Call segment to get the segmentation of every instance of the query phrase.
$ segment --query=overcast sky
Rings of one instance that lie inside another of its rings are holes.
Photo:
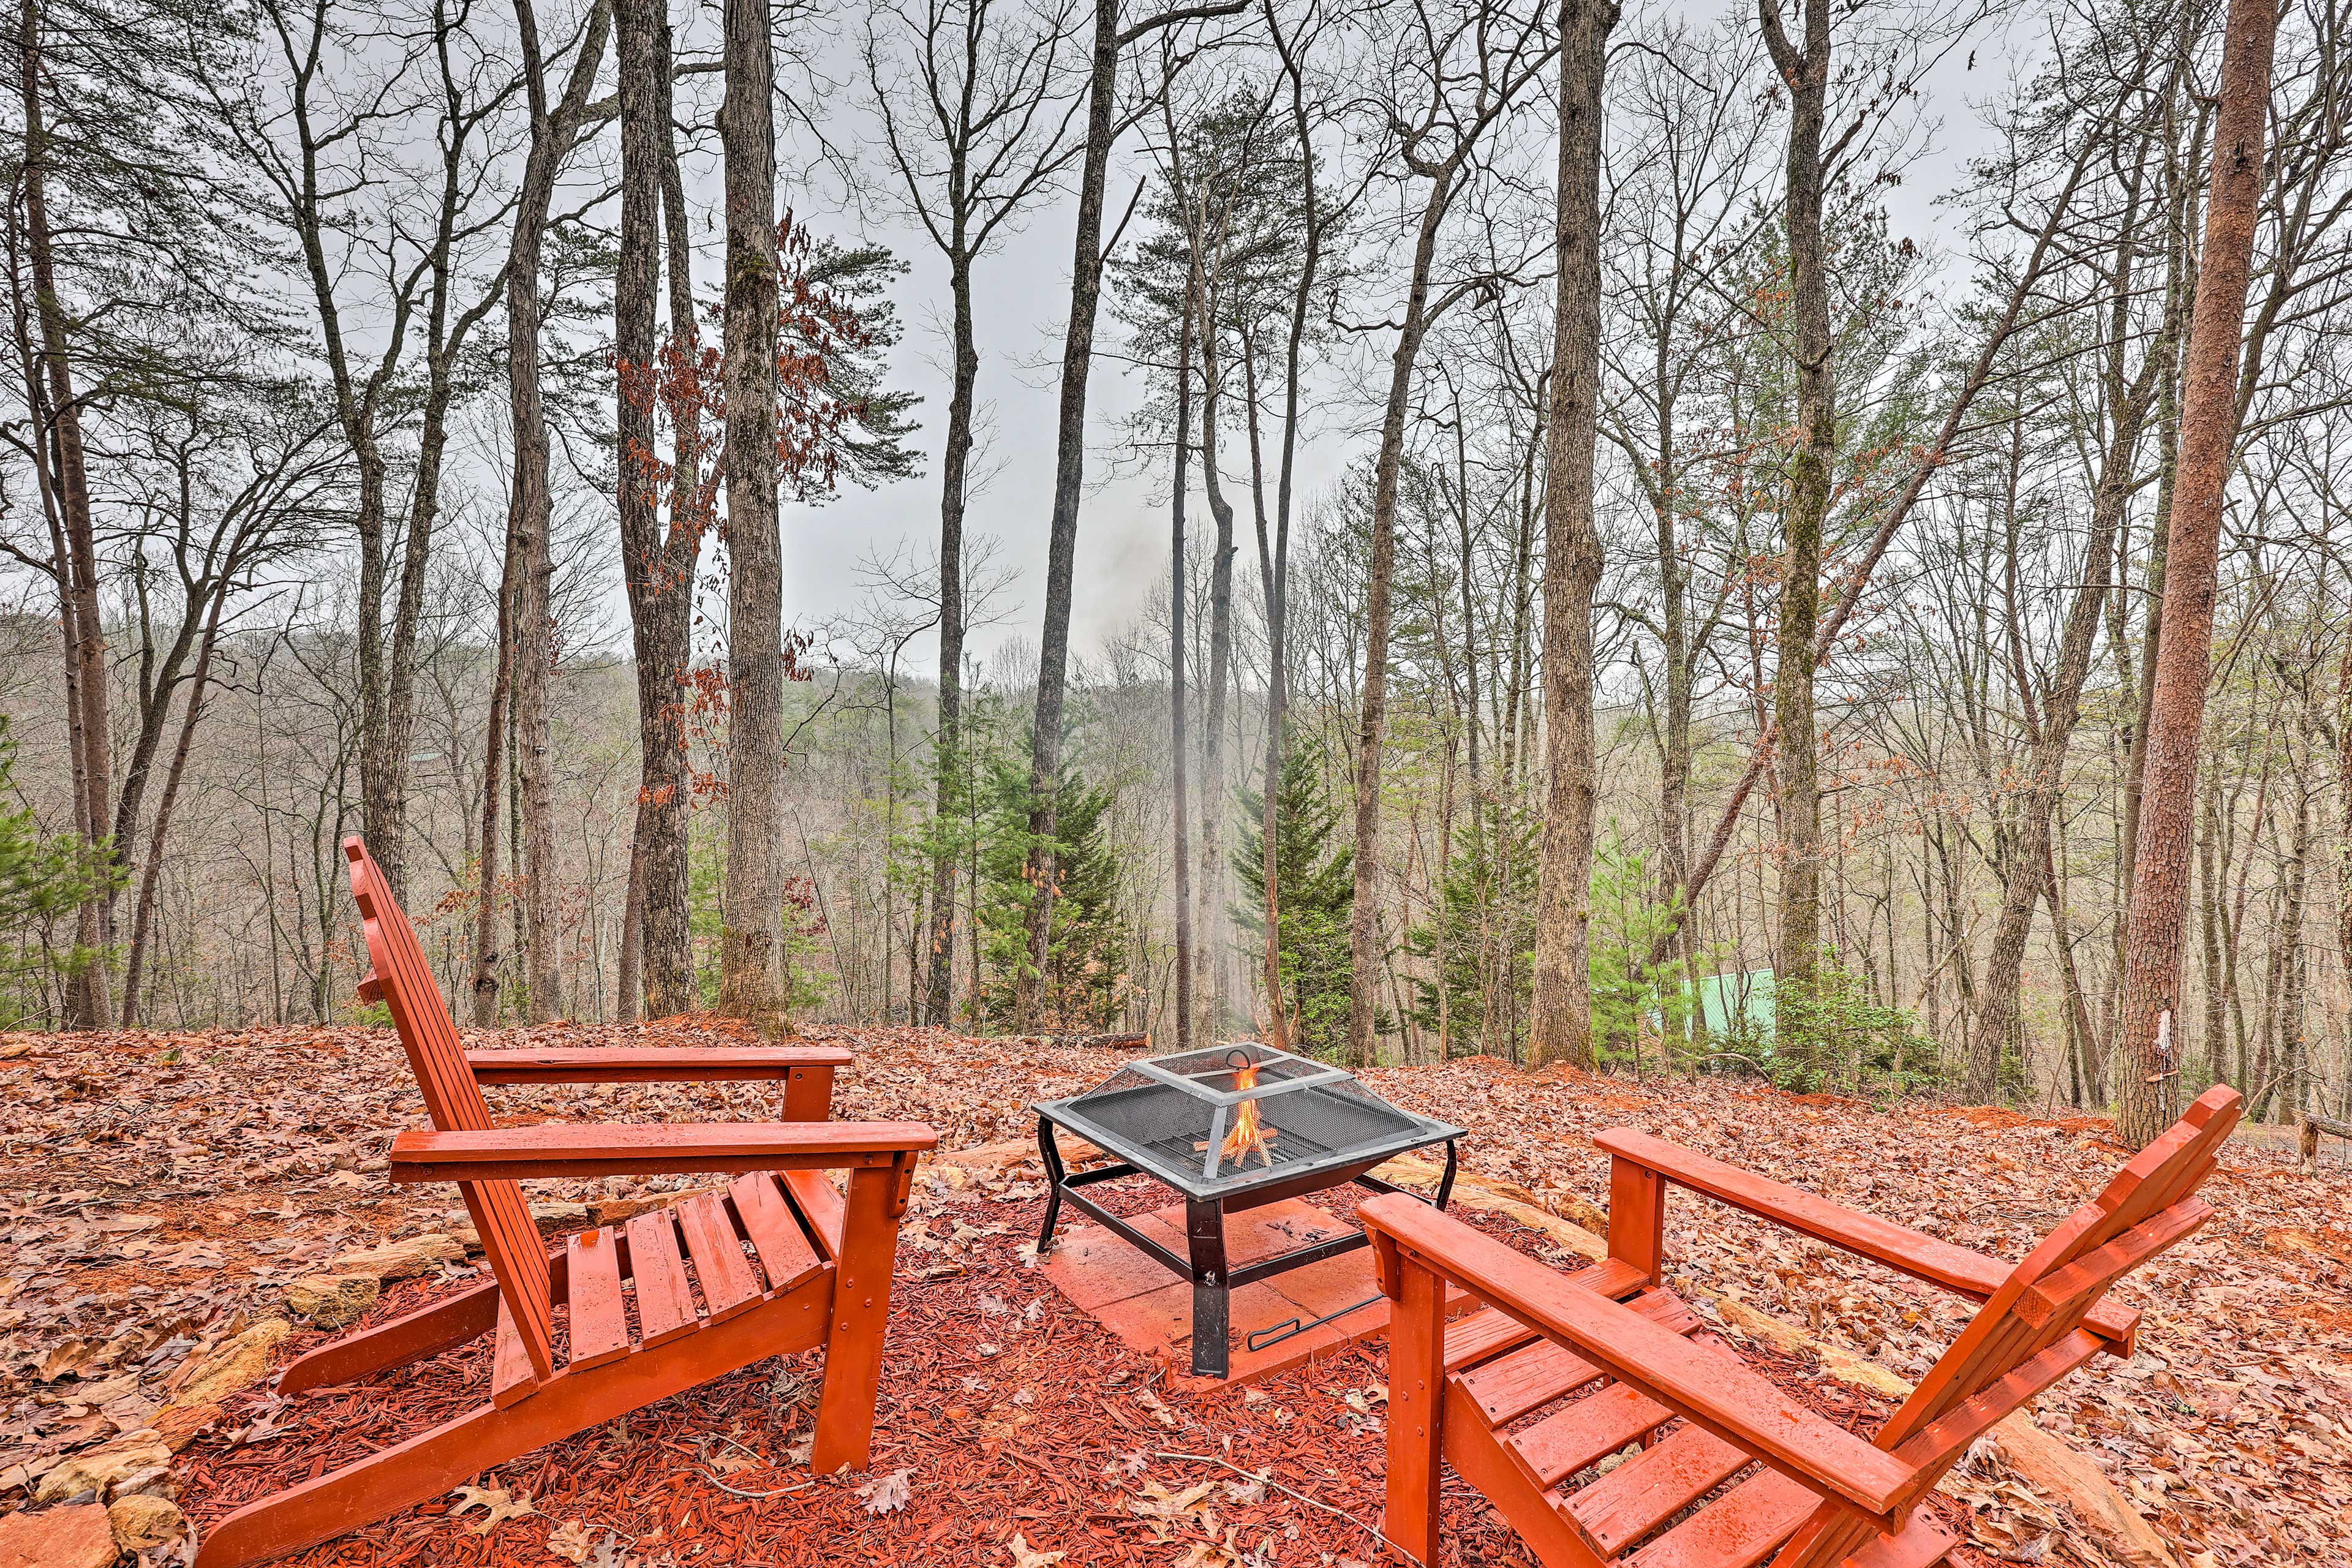
[[[971,638],[971,652],[984,660],[1011,641],[1037,642],[1051,498],[1059,359],[1066,308],[1076,204],[1066,196],[1045,202],[976,270],[984,449],[974,465],[988,482],[968,505],[967,534],[996,536],[1013,579],[1001,603],[1002,620]],[[885,243],[910,268],[893,290],[906,332],[894,355],[893,384],[920,391],[922,474],[872,491],[850,491],[819,508],[788,508],[783,518],[787,622],[813,629],[854,609],[863,595],[859,563],[897,550],[929,561],[939,525],[938,463],[946,410],[945,267],[923,233],[873,205],[862,216],[836,207],[810,210],[806,195],[799,203],[818,229]],[[1079,523],[1072,645],[1086,657],[1137,619],[1167,567],[1168,509],[1151,477],[1111,462],[1108,447],[1141,396],[1139,383],[1118,361],[1122,334],[1106,295],[1089,395],[1088,487]],[[1950,258],[1966,256],[1957,213],[1936,204],[1983,139],[1979,107],[2008,81],[2014,57],[1990,31],[1978,47],[1956,50],[1927,84],[1923,157],[1887,195],[1897,232]],[[1370,444],[1365,427],[1375,414],[1340,370],[1318,392],[1323,425],[1302,447],[1301,510]],[[845,50],[837,78],[858,85],[827,96],[827,133],[853,147],[865,136],[862,83]],[[1140,174],[1139,136],[1129,135],[1111,176],[1113,219]],[[926,635],[906,652],[913,670],[935,668],[936,641]],[[1255,552],[1244,544],[1237,570],[1255,591]],[[1717,9],[1705,5],[1678,11],[1695,25]],[[1391,339],[1373,345],[1382,372]]]

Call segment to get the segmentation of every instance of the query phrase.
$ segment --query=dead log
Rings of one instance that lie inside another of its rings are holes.
[[[2352,1142],[2352,1124],[2318,1115],[2306,1110],[2301,1117],[2299,1148],[2301,1167],[2308,1173],[2316,1168],[2320,1135],[2325,1134]]]

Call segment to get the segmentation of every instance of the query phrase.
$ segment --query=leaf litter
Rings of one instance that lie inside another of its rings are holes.
[[[899,1263],[873,1467],[864,1477],[809,1479],[807,1424],[822,1356],[771,1361],[507,1465],[465,1489],[292,1560],[312,1568],[426,1563],[666,1568],[709,1563],[936,1563],[1357,1565],[1391,1560],[1364,1530],[1381,1509],[1384,1352],[1373,1342],[1245,1390],[1182,1394],[1044,1284],[1030,1246],[1045,1191],[1034,1152],[966,1169],[935,1162],[918,1182]],[[286,1286],[352,1250],[463,1226],[453,1192],[388,1185],[383,1153],[420,1109],[389,1031],[341,1026],[1,1037],[0,1131],[0,1510],[68,1456],[132,1439],[172,1413],[174,1386],[254,1346],[270,1366],[327,1342],[331,1332],[287,1322]],[[2039,1401],[2039,1423],[2095,1461],[2189,1568],[2344,1560],[2352,1534],[2337,1500],[2352,1492],[2352,1178],[2250,1142],[2235,1145],[2208,1189],[2218,1220],[2120,1289],[2147,1316],[2137,1357],[2096,1363]],[[1476,1058],[1367,1075],[1380,1093],[1465,1127],[1464,1174],[1588,1226],[1607,1183],[1593,1131],[1629,1124],[1974,1248],[2012,1258],[2101,1184],[2124,1156],[2105,1120],[1779,1095],[1713,1081],[1596,1079]],[[1797,1324],[1827,1346],[1916,1379],[1966,1319],[1965,1307],[1871,1266],[1684,1194],[1669,1209],[1668,1254],[1678,1288]],[[486,1342],[352,1389],[278,1402],[260,1381],[228,1393],[171,1460],[169,1480],[200,1533],[236,1507],[470,1409],[488,1388]],[[1119,1058],[1050,1042],[862,1027],[822,1032],[858,1055],[836,1090],[836,1117],[930,1121],[949,1151],[1029,1142],[1032,1102],[1097,1082]],[[1935,1504],[1968,1538],[1955,1563],[2112,1563],[2101,1542],[1980,1449]],[[490,1090],[500,1121],[770,1118],[773,1095],[754,1085],[521,1086]],[[707,1044],[745,1037],[732,1024],[699,1018],[467,1034],[478,1047]],[[1450,1483],[1444,1499],[1449,1560],[1506,1566],[1531,1561],[1475,1495]],[[551,1234],[593,1222],[593,1205],[660,1198],[701,1180],[531,1184]],[[1829,1415],[1867,1431],[1885,1403],[1761,1348],[1758,1364]],[[359,1327],[412,1310],[478,1278],[473,1259],[386,1284]],[[1561,1261],[1556,1238],[1490,1213],[1465,1218],[1528,1253]]]

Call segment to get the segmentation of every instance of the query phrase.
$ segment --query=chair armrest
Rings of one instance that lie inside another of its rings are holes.
[[[1593,1142],[1601,1149],[1673,1181],[1788,1228],[1865,1257],[1956,1293],[1981,1300],[1995,1292],[2013,1266],[1716,1160],[1684,1147],[1622,1127],[1597,1133]]]
[[[1360,1205],[1358,1215],[1383,1253],[1383,1284],[1399,1279],[1396,1263],[1407,1261],[1435,1272],[1594,1363],[1641,1393],[1800,1483],[1890,1525],[1916,1492],[1916,1468],[1801,1406],[1726,1353],[1697,1343],[1594,1291],[1571,1284],[1553,1270],[1412,1198],[1382,1194]]]
[[[665,1123],[661,1124],[551,1124],[465,1131],[405,1131],[396,1136],[390,1154],[390,1174],[394,1182],[479,1181],[674,1173],[723,1173],[888,1165],[935,1147],[938,1134],[928,1125],[908,1122]]]
[[[782,1046],[776,1047],[635,1047],[469,1050],[465,1054],[478,1081],[486,1084],[545,1083],[741,1081],[784,1079],[796,1069],[845,1068],[855,1060],[850,1051],[835,1047]]]
[[[1846,1206],[1632,1129],[1618,1128],[1595,1135],[1594,1143],[1614,1156],[1764,1219],[1979,1302],[1991,1297],[2010,1277],[2014,1265]],[[2103,1301],[2085,1317],[2085,1325],[2112,1344],[2127,1345],[2139,1319],[2138,1311]]]

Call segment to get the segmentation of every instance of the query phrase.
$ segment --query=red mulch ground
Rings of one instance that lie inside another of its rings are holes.
[[[308,1564],[590,1563],[599,1568],[830,1563],[1017,1564],[1012,1540],[1070,1564],[1326,1565],[1380,1563],[1384,1350],[1373,1342],[1247,1389],[1189,1396],[1058,1297],[1023,1254],[1043,1210],[1034,1169],[961,1186],[927,1173],[903,1236],[873,1469],[859,1479],[812,1480],[790,1452],[808,1428],[821,1358],[771,1362],[504,1467],[478,1483],[529,1497],[536,1510],[480,1533],[452,1496],[295,1559]],[[0,1173],[10,1225],[0,1240],[0,1477],[136,1424],[186,1344],[276,1310],[283,1285],[339,1248],[450,1225],[446,1194],[383,1187],[381,1148],[417,1111],[388,1034],[349,1029],[46,1041],[4,1068],[26,1090],[0,1106]],[[2099,1363],[2043,1400],[2043,1422],[2095,1456],[2200,1564],[2343,1561],[2347,1422],[2345,1180],[2297,1178],[2269,1152],[2242,1151],[2214,1184],[2224,1220],[2147,1281],[2148,1364]],[[1382,1092],[1470,1128],[1465,1165],[1550,1194],[1606,1196],[1591,1131],[1633,1123],[2005,1256],[2080,1199],[2119,1158],[2102,1122],[1791,1100],[1717,1084],[1575,1080],[1481,1060],[1374,1074]],[[176,1463],[182,1501],[200,1530],[241,1503],[425,1428],[485,1396],[487,1344],[350,1391],[294,1402],[253,1390]],[[1104,1077],[1115,1056],[909,1030],[827,1031],[859,1051],[835,1115],[929,1119],[950,1148],[1028,1136],[1027,1103]],[[1872,1278],[1688,1205],[1677,1207],[1668,1244],[1692,1281],[1727,1288],[1915,1377],[1958,1319]],[[1979,1540],[1954,1561],[2111,1561],[1994,1472],[1936,1506]],[[623,1089],[492,1090],[509,1119],[759,1116],[765,1090]],[[1448,1479],[1448,1563],[1517,1565],[1528,1560],[1482,1500]],[[1774,1379],[1832,1417],[1866,1429],[1884,1409],[1789,1360],[1764,1360]],[[709,1025],[679,1021],[642,1030],[513,1032],[497,1045],[709,1039]],[[412,1310],[457,1279],[390,1286],[369,1322]],[[1465,1217],[1555,1264],[1549,1238],[1488,1215]],[[1217,1456],[1321,1504],[1255,1488],[1233,1468],[1167,1455]],[[905,1506],[874,1513],[877,1483],[905,1471]],[[73,1402],[78,1390],[118,1396],[100,1412]],[[281,1360],[324,1342],[307,1332],[286,1341]]]

